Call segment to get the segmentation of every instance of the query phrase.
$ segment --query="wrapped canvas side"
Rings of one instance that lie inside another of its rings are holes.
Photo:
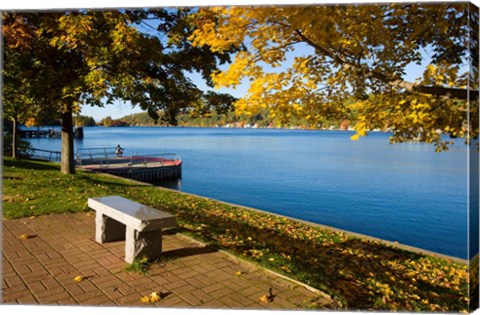
[[[469,100],[468,121],[468,128],[471,133],[468,159],[469,175],[469,190],[468,194],[469,198],[469,262],[470,288],[469,292],[470,298],[469,307],[469,311],[472,312],[479,307],[479,208],[479,141],[478,137],[479,123],[479,94],[478,96],[479,85],[479,8],[470,3],[469,14],[469,65],[470,69],[469,84],[469,89],[477,91]]]

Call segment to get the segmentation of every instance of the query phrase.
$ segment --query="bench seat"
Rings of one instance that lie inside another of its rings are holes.
[[[145,256],[150,260],[161,257],[162,245],[162,229],[167,228],[171,228],[176,226],[176,216],[166,212],[151,208],[134,201],[118,196],[94,197],[88,199],[88,206],[96,211],[96,231],[95,240],[99,243],[103,243],[121,240],[125,240],[125,261],[130,264],[137,258]]]

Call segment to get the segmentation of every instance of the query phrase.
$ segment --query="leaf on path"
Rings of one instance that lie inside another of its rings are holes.
[[[17,237],[21,240],[27,240],[27,239],[36,237],[36,235],[22,234]]]
[[[241,271],[237,271],[235,274],[237,277],[242,275],[243,273]]]
[[[267,294],[263,295],[259,298],[260,302],[265,303],[269,303],[270,301],[267,295],[265,295]]]
[[[150,302],[153,303],[158,302],[161,298],[158,294],[158,293],[154,291],[154,293],[153,291],[150,295]]]
[[[76,282],[80,282],[84,280],[86,278],[83,276],[76,276],[73,280]]]
[[[161,292],[160,294],[153,290],[149,296],[143,296],[140,300],[141,302],[146,303],[155,303],[163,299]]]
[[[272,292],[272,288],[269,288],[269,293],[264,295],[263,295],[259,298],[260,302],[265,303],[269,303],[273,302],[274,298],[274,296]]]

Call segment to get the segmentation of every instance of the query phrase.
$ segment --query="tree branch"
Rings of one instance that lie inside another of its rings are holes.
[[[473,90],[454,88],[450,88],[439,86],[427,86],[419,85],[401,80],[395,80],[380,72],[371,70],[367,70],[345,60],[330,50],[323,47],[317,44],[304,35],[298,28],[295,32],[303,41],[317,50],[331,58],[338,63],[342,65],[344,69],[356,69],[361,71],[365,76],[377,79],[391,86],[405,89],[410,91],[423,93],[438,96],[442,96],[450,98],[455,98],[464,100],[471,99],[479,99],[479,90]]]

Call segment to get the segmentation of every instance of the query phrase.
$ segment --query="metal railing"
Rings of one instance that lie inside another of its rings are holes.
[[[29,148],[28,151],[29,151],[28,156],[31,159],[35,159],[48,161],[55,162],[60,162],[61,160],[61,152],[57,151],[43,150],[44,149]]]
[[[113,167],[123,166],[130,168],[141,168],[154,167],[171,166],[178,165],[182,162],[181,157],[174,153],[157,153],[159,154],[137,155],[125,157],[99,159],[98,163],[101,169],[107,169]]]
[[[109,158],[116,156],[115,152],[115,148],[85,148],[77,149],[76,153],[76,157],[77,165],[81,165],[84,164],[85,160],[89,161],[88,164],[96,163],[94,162],[100,160],[101,160]]]
[[[154,166],[158,166],[173,165],[171,164],[177,165],[182,162],[180,157],[175,153],[163,153],[161,154],[153,154],[138,156],[131,156],[130,163],[130,167],[143,164],[146,168],[147,165]]]

